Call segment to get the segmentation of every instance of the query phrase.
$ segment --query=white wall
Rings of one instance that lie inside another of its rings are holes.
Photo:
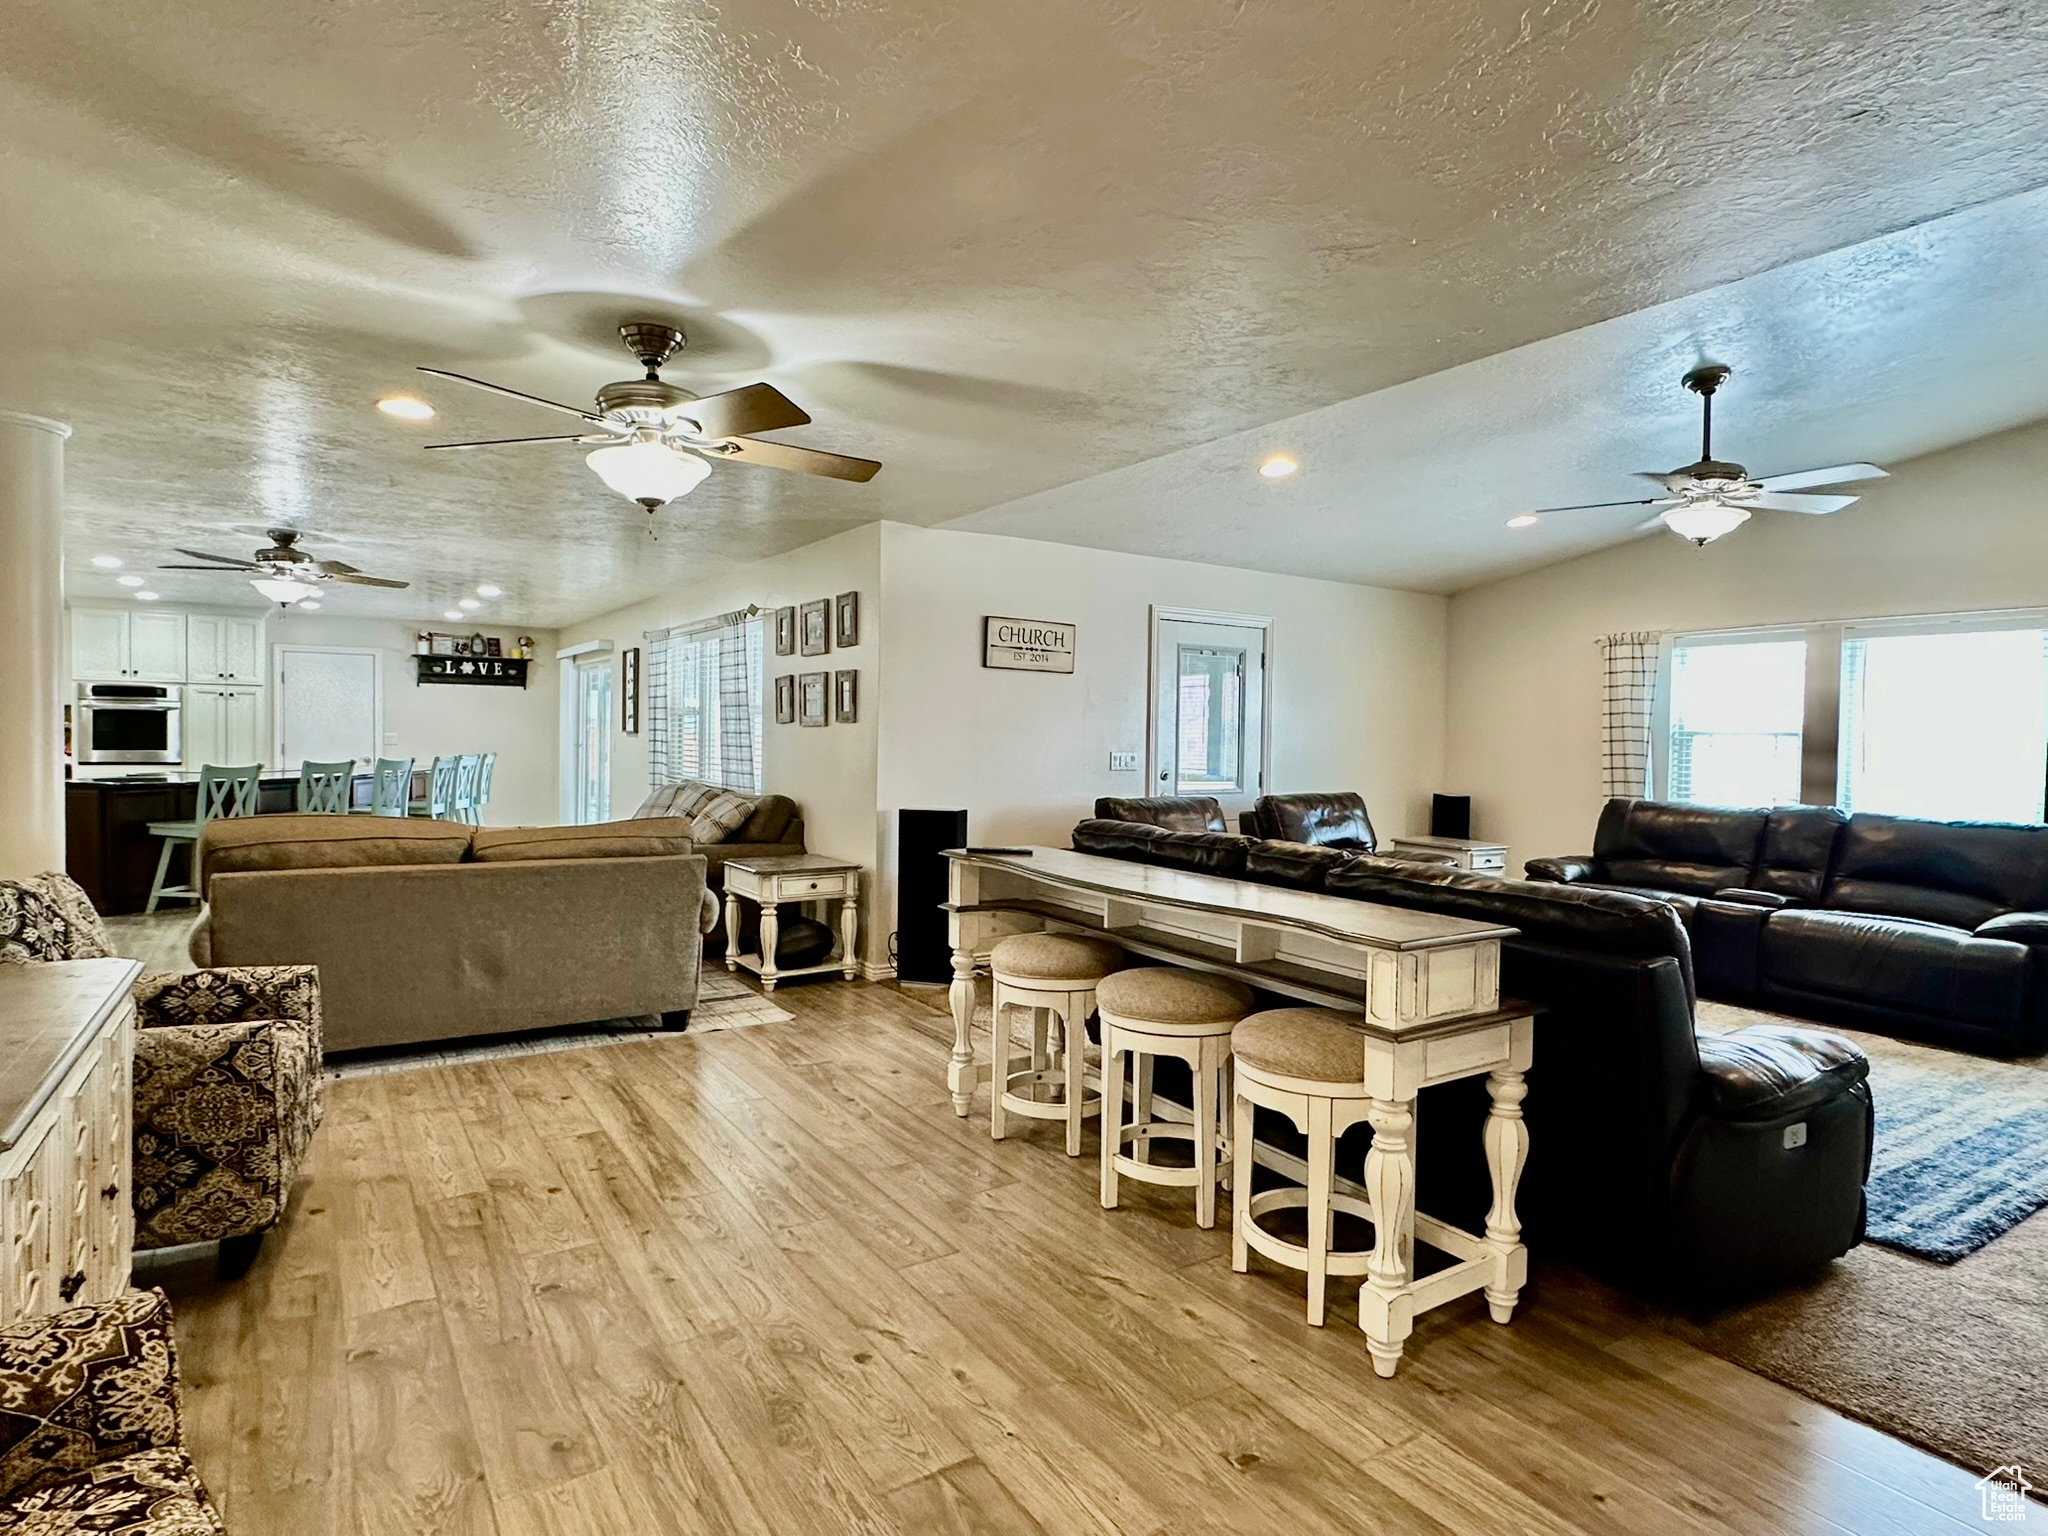
[[[1768,624],[2048,605],[2048,426],[2039,424],[1900,464],[1853,508],[1828,517],[1760,513],[1743,529],[1701,550],[1661,534],[1456,595],[1451,601],[1446,790],[1473,795],[1475,834],[1507,840],[1513,860],[1587,850],[1600,805],[1600,666],[1595,637],[1619,630],[1686,631]]]
[[[488,825],[547,825],[557,822],[558,706],[554,632],[480,624],[481,632],[510,641],[522,633],[535,639],[537,658],[530,667],[527,689],[417,684],[413,637],[427,624],[290,612],[272,618],[267,637],[269,643],[380,650],[386,757],[412,757],[424,768],[434,756],[497,751],[491,800],[483,816]]]
[[[870,524],[667,594],[566,627],[555,642],[562,649],[592,640],[609,640],[618,651],[643,644],[646,631],[687,624],[752,604],[760,605],[768,630],[764,643],[765,704],[763,765],[766,791],[794,798],[804,814],[808,850],[875,867],[875,784],[881,615],[879,571],[880,524]],[[779,674],[851,668],[861,671],[859,722],[818,728],[774,724],[772,680]],[[852,589],[861,597],[861,645],[815,657],[774,655],[773,609],[834,597]],[[620,733],[614,720],[610,793],[614,817],[628,817],[648,791],[647,736]],[[864,932],[874,938],[872,890],[864,899]]]
[[[1272,792],[1355,789],[1365,796],[1382,836],[1426,828],[1427,794],[1442,785],[1445,598],[990,535],[889,523],[882,526],[883,707],[877,804],[884,890],[879,929],[894,925],[893,832],[898,807],[967,809],[975,841],[1061,844],[1099,794],[1147,794],[1142,772],[1110,772],[1109,752],[1146,749],[1150,607],[1158,604],[1272,617]],[[1071,676],[990,670],[981,667],[983,617],[993,614],[1075,623],[1077,668]]]

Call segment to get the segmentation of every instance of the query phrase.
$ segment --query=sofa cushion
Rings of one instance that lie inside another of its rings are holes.
[[[1267,838],[1310,845],[1332,845],[1370,853],[1377,843],[1363,797],[1353,792],[1333,792],[1259,797],[1253,808],[1254,825],[1259,835]]]
[[[1242,835],[1219,832],[1176,831],[1150,824],[1093,818],[1077,824],[1071,837],[1074,850],[1237,878],[1245,875],[1247,856],[1256,840]]]
[[[100,1461],[75,1476],[46,1484],[0,1505],[0,1519],[6,1529],[29,1533],[111,1532],[113,1536],[224,1536],[225,1528],[200,1481],[196,1468],[183,1448],[172,1447]]]
[[[2003,911],[2048,910],[2048,827],[1983,823],[1937,822],[1860,813],[1851,817],[1839,840],[1834,866],[1819,905],[1835,910],[1888,915],[1972,930]]]
[[[1728,809],[1641,800],[1609,799],[1596,828],[1594,851],[1598,879],[1607,885],[1645,887],[1707,895],[1724,887],[1748,884],[1769,812],[1763,809]]]
[[[1703,1070],[1700,1079],[1704,1107],[1717,1118],[1728,1120],[1773,1120],[1826,1103],[1867,1080],[1869,1064],[1864,1052],[1850,1040],[1826,1032],[1781,1026],[1755,1026],[1725,1034],[1703,1034],[1697,1041]]]
[[[499,862],[520,860],[689,854],[694,848],[687,827],[671,818],[625,820],[589,825],[475,829],[472,840],[472,857],[478,862]]]
[[[1817,905],[1825,884],[1838,837],[1848,818],[1834,806],[1788,806],[1773,809],[1767,814],[1754,868],[1746,884],[1758,890],[1775,894],[1801,905]]]
[[[2021,944],[1976,937],[1961,929],[1917,920],[1830,911],[1787,910],[1771,914],[1763,929],[1759,961],[1760,979],[1768,986],[1983,1025],[2007,1025],[2022,1017],[2029,950]]]
[[[1357,856],[1353,851],[1284,841],[1260,841],[1246,852],[1245,877],[1258,882],[1307,891],[1322,891],[1329,872],[1346,864]]]
[[[724,841],[742,826],[752,814],[756,803],[754,799],[729,790],[720,790],[702,804],[688,822],[690,835],[698,843],[712,844]]]
[[[433,820],[319,815],[268,815],[212,819],[202,830],[197,853],[203,883],[222,873],[268,870],[444,864],[463,862],[469,855],[473,828],[460,823]]]
[[[1171,830],[1197,832],[1225,832],[1227,828],[1220,801],[1212,797],[1099,797],[1095,803],[1095,819],[1143,824]]]

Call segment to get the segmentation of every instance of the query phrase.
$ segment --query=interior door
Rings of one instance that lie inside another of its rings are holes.
[[[1265,704],[1269,621],[1228,615],[1188,615],[1178,611],[1155,609],[1153,626],[1152,729],[1149,793],[1159,796],[1212,796],[1224,802],[1227,810],[1245,809],[1264,789],[1266,747]]]
[[[574,747],[575,777],[574,813],[578,824],[593,824],[610,820],[610,761],[613,665],[609,656],[576,662],[577,704]]]
[[[290,772],[305,761],[374,760],[381,740],[381,701],[378,652],[372,650],[287,646],[276,647],[275,732],[276,751],[271,767]]]

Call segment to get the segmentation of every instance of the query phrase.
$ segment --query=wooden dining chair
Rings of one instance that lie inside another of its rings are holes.
[[[345,815],[350,809],[355,763],[353,759],[339,762],[303,761],[296,791],[295,808],[299,814]]]
[[[372,797],[368,815],[402,818],[408,815],[414,759],[377,759],[374,764],[372,780]]]
[[[427,797],[422,801],[409,801],[407,815],[447,820],[453,811],[459,758],[438,756],[433,759],[429,775]]]
[[[453,799],[452,819],[468,823],[476,822],[476,790],[481,764],[481,754],[464,754],[459,758]]]
[[[173,852],[179,845],[194,846],[206,822],[215,817],[253,816],[258,811],[260,765],[225,767],[206,765],[201,768],[194,819],[148,823],[147,831],[164,842],[145,912],[154,913],[160,900],[166,897],[201,901],[196,863],[184,885],[165,884]]]

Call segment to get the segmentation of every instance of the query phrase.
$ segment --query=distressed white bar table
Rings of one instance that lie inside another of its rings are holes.
[[[949,997],[956,1029],[947,1082],[956,1113],[965,1116],[988,1067],[977,1062],[972,1035],[976,972],[997,940],[1010,933],[1048,929],[1102,934],[1134,954],[1235,978],[1267,991],[1355,1014],[1363,1035],[1368,1112],[1375,1134],[1362,1194],[1374,1212],[1374,1246],[1360,1294],[1360,1318],[1380,1374],[1392,1374],[1417,1313],[1482,1288],[1496,1321],[1508,1322],[1527,1274],[1515,1198],[1529,1143],[1521,1109],[1534,1038],[1530,1011],[1499,996],[1499,945],[1513,927],[1050,848],[1015,854],[950,851],[949,918],[954,977]],[[1415,1212],[1414,1098],[1423,1087],[1484,1073],[1492,1104],[1482,1132],[1494,1195],[1482,1236]],[[1417,1237],[1457,1262],[1417,1280],[1413,1248]],[[1294,1161],[1259,1150],[1259,1161],[1286,1168]]]

